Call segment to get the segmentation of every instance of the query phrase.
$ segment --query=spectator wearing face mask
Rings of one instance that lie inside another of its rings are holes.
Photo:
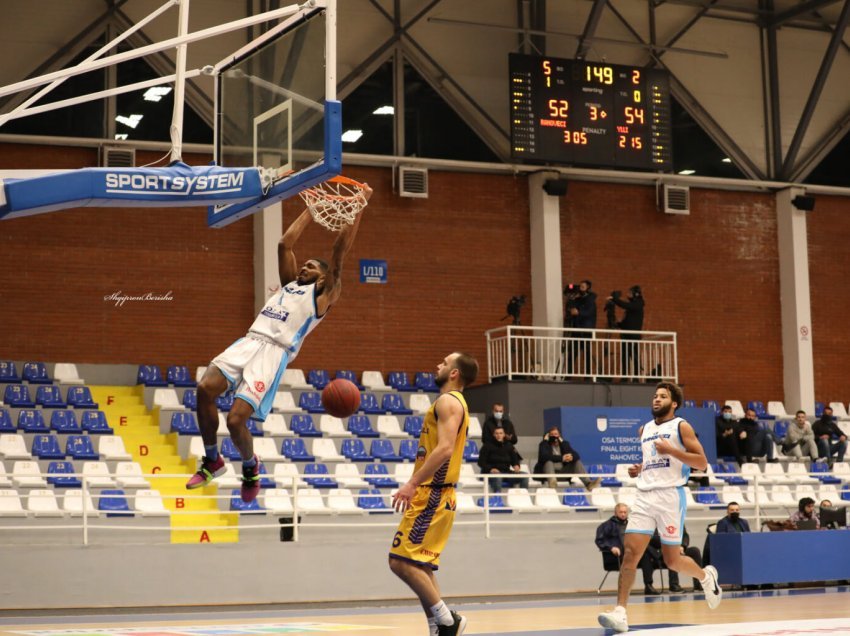
[[[497,428],[503,428],[505,433],[504,441],[508,442],[513,445],[517,444],[518,440],[513,422],[506,413],[504,405],[500,403],[494,403],[491,414],[487,416],[482,426],[482,443],[495,443],[494,430]]]
[[[717,533],[742,533],[751,531],[747,520],[740,517],[740,505],[736,502],[730,502],[727,507],[727,515],[718,522],[715,531]]]
[[[747,442],[745,433],[741,438],[742,432],[737,422],[734,418],[731,406],[725,405],[722,409],[721,413],[716,419],[716,437],[717,455],[721,457],[734,457],[740,466],[745,460]]]

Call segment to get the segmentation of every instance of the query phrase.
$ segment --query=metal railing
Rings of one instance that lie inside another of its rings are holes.
[[[486,331],[489,378],[530,379],[557,381],[572,379],[589,379],[594,381],[619,380],[645,381],[650,380],[667,380],[678,381],[677,344],[677,332],[635,331],[514,326],[510,325]]]

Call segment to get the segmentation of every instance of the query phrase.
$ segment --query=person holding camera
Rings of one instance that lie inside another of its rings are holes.
[[[597,325],[597,295],[592,290],[592,281],[584,279],[578,285],[568,284],[564,290],[566,301],[564,321],[564,327],[579,329],[595,329]],[[586,342],[570,342],[570,354],[568,358],[568,373],[576,372],[590,374],[590,348]],[[589,339],[592,334],[582,331],[567,334],[574,338]]]
[[[538,447],[538,460],[533,471],[536,475],[541,473],[551,475],[558,473],[565,474],[585,474],[586,470],[582,463],[578,452],[572,448],[568,441],[562,438],[558,426],[552,426],[544,436]],[[581,477],[580,479],[589,491],[600,484],[600,480]],[[550,476],[545,479],[549,487],[558,488],[558,478]],[[545,478],[537,478],[541,481]]]
[[[622,291],[613,291],[608,300],[625,310],[624,318],[616,324],[619,329],[625,331],[639,331],[643,328],[644,310],[644,299],[639,285],[633,285],[629,290],[629,294],[626,300],[622,300]],[[621,371],[623,375],[630,375],[637,379],[641,372],[639,350],[639,345],[633,342],[641,339],[641,335],[622,333],[621,338],[621,351],[622,367]]]

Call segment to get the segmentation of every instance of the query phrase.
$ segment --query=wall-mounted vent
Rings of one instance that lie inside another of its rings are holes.
[[[400,166],[398,170],[399,184],[399,193],[400,197],[428,198],[428,170],[425,168],[409,167]]]
[[[135,167],[135,149],[122,147],[115,147],[103,146],[101,149],[101,167],[124,168]]]
[[[686,215],[690,214],[689,201],[689,187],[663,184],[662,188],[663,202],[663,211],[667,214],[673,214]]]

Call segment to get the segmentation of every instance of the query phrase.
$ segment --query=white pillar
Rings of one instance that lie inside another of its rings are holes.
[[[791,202],[795,196],[804,194],[804,190],[799,188],[788,188],[777,193],[776,198],[780,285],[783,356],[784,404],[790,413],[802,408],[811,417],[814,413],[815,398],[814,387],[811,312],[808,259],[806,212],[796,209]]]
[[[267,207],[253,215],[254,253],[254,285],[255,313],[259,313],[270,294],[270,290],[280,285],[278,262],[278,244],[282,234],[282,207],[280,202]]]

